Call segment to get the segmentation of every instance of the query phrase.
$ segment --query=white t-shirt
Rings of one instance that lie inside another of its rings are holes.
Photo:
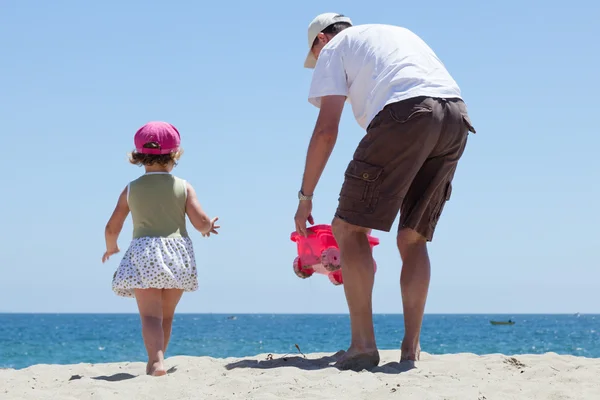
[[[415,97],[424,96],[443,98],[461,98],[460,88],[430,47],[416,35],[407,29],[391,25],[372,24],[354,26],[344,30],[337,35],[322,49],[315,67],[309,94],[309,102],[320,108],[320,97],[330,95],[345,95],[351,104],[356,119],[360,126],[366,129],[371,121],[387,104]]]

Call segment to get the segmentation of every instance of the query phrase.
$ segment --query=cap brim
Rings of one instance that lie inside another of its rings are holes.
[[[136,148],[136,152],[139,153],[143,154],[160,155],[169,154],[175,152],[179,150],[179,146],[175,148],[169,149],[164,149],[144,148]]]
[[[317,61],[310,49],[305,60],[304,67],[307,68],[314,69],[316,65]]]

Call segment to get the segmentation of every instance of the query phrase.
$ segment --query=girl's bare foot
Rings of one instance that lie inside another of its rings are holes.
[[[150,362],[148,363],[146,371],[147,375],[156,376],[163,376],[167,374],[167,372],[162,362],[158,361],[160,362],[155,362],[151,364]]]

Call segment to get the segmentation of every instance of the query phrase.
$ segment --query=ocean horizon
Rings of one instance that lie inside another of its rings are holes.
[[[63,364],[144,361],[146,357],[138,314],[128,313],[0,313],[0,368],[24,368],[37,364]],[[349,343],[349,318],[347,314],[303,314],[281,313],[250,314],[246,313],[179,313],[175,316],[172,338],[167,357],[179,355],[218,357],[250,357],[260,354],[298,354],[297,344],[302,353],[335,352],[346,348]],[[486,354],[502,353],[507,355],[553,353],[594,358],[600,358],[600,314],[425,314],[421,340],[422,350],[431,354],[463,353]],[[374,321],[379,349],[384,350],[399,349],[403,333],[402,314],[374,314]],[[509,321],[515,321],[514,325],[492,325],[489,321]]]
[[[547,316],[558,315],[570,315],[574,316],[581,315],[600,317],[600,312],[592,313],[571,312],[553,313],[530,313],[526,312],[506,313],[477,313],[445,312],[443,313],[426,313],[425,315],[433,316],[452,315],[475,316],[500,316],[523,315],[543,315]],[[217,312],[213,313],[207,312],[198,313],[194,312],[181,312],[177,311],[175,315],[221,315],[226,316],[237,315],[304,315],[324,315],[347,316],[349,313],[330,313],[326,312],[312,313],[276,312]],[[139,314],[135,312],[20,312],[0,311],[0,316],[7,315],[134,315],[138,316]],[[373,315],[403,315],[403,313],[373,313]]]

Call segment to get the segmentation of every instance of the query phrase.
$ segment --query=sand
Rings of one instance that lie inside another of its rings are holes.
[[[434,399],[488,400],[529,399],[559,400],[564,399],[600,399],[600,360],[554,354],[517,356],[460,354],[435,356],[422,353],[422,360],[414,365],[397,363],[399,351],[383,351],[381,365],[372,372],[339,371],[329,365],[334,361],[331,355],[317,354],[286,356],[273,355],[273,359],[266,354],[244,359],[221,359],[179,356],[167,359],[167,366],[172,368],[168,376],[155,378],[144,376],[145,363],[130,363],[59,365],[38,365],[19,370],[0,370],[0,399],[95,399],[163,399],[167,400],[204,399],[415,399],[423,400]]]

